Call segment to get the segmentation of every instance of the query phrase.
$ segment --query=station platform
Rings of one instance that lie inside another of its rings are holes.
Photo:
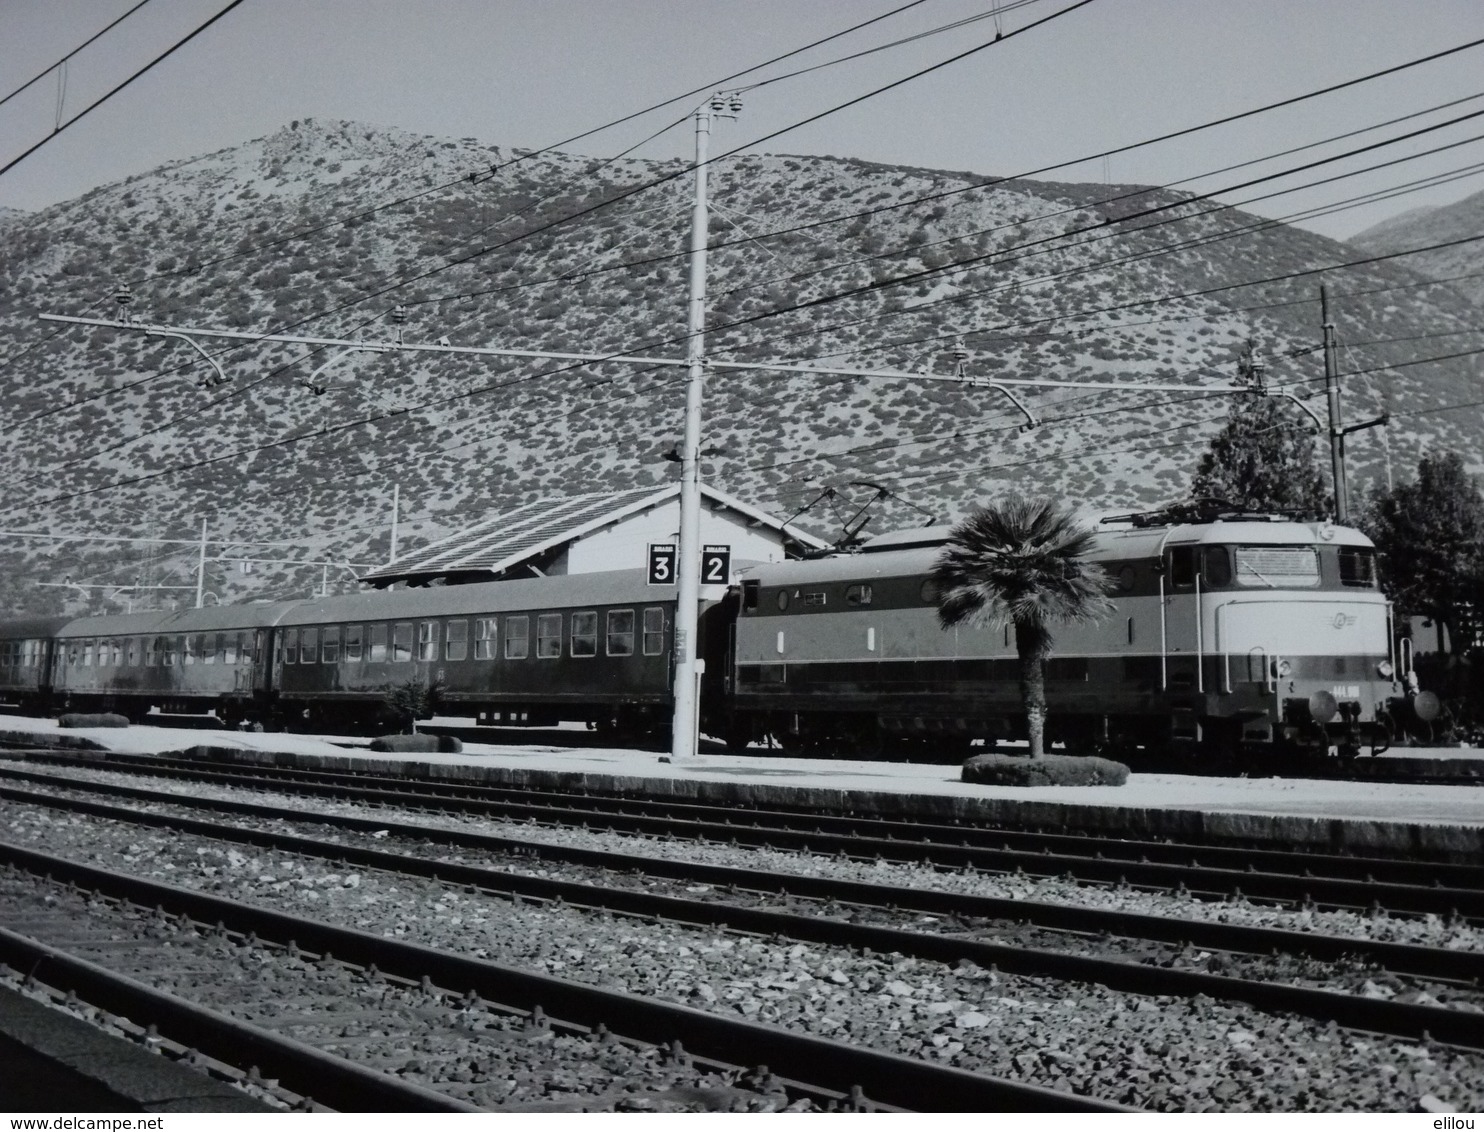
[[[1098,833],[1114,836],[1309,847],[1317,851],[1484,861],[1484,786],[1288,778],[1223,778],[1175,774],[1134,773],[1124,786],[1014,787],[963,783],[957,765],[791,758],[762,754],[708,753],[679,765],[654,752],[549,743],[467,742],[459,754],[372,753],[365,738],[191,730],[143,725],[124,728],[59,729],[54,719],[0,718],[0,746],[54,746],[133,754],[182,753],[221,762],[367,772],[491,785],[686,799],[743,807],[799,809]],[[1484,752],[1453,749],[1404,751],[1406,758],[1484,759]]]

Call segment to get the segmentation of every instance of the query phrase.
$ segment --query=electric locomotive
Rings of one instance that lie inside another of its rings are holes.
[[[1081,751],[1190,751],[1228,760],[1241,752],[1337,751],[1344,756],[1387,746],[1402,719],[1437,714],[1435,697],[1407,697],[1392,638],[1391,608],[1377,585],[1374,546],[1358,530],[1253,515],[1188,524],[1156,513],[1102,521],[1091,556],[1114,580],[1114,612],[1099,623],[1053,629],[1056,644],[1046,669],[1047,739]],[[938,527],[880,536],[852,556],[760,566],[744,579],[736,635],[733,710],[739,729],[792,750],[832,748],[926,750],[958,754],[973,740],[1023,736],[1018,662],[1012,628],[939,627],[930,571],[950,528]]]

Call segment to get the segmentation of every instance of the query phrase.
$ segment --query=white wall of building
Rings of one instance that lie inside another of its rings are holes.
[[[651,543],[679,543],[680,507],[676,499],[579,538],[562,557],[566,574],[608,570],[645,568],[647,559],[647,546]],[[729,509],[715,511],[704,502],[701,517],[701,540],[703,544],[727,544],[731,546],[734,573],[739,562],[782,562],[785,557],[782,533],[770,527],[750,527],[748,517]]]

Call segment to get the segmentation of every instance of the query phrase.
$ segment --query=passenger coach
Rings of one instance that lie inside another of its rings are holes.
[[[326,597],[299,603],[279,623],[274,634],[272,688],[280,711],[315,728],[373,726],[391,688],[412,684],[436,689],[437,709],[447,714],[476,716],[484,724],[545,726],[576,720],[617,735],[644,734],[669,723],[675,587],[647,586],[643,571],[617,571]]]

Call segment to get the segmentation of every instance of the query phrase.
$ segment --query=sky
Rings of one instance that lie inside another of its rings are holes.
[[[245,0],[192,41],[0,176],[0,207],[39,209],[170,160],[211,152],[269,134],[296,118],[341,118],[512,147],[545,147],[693,89],[732,88],[979,15],[976,23],[747,91],[737,120],[718,123],[711,150],[825,154],[1000,177],[1081,161],[1040,177],[1065,181],[1168,184],[1484,92],[1484,46],[1291,108],[1105,159],[1091,155],[1344,81],[1484,37],[1484,0],[1090,0],[926,0],[851,35],[736,80],[726,76],[908,3],[892,0]],[[0,106],[0,167],[145,64],[229,4],[230,0],[151,0],[66,65],[65,93],[56,71]],[[0,0],[0,98],[51,67],[139,0]],[[1348,180],[1250,205],[1254,212],[1278,217],[1484,160],[1484,141]],[[672,122],[679,124],[634,153],[665,160],[692,154],[695,96],[564,147],[578,153],[613,155]],[[1450,202],[1484,189],[1484,175],[1300,223],[1341,238],[1411,207]],[[1182,184],[1190,191],[1209,191],[1484,108],[1483,99],[1269,163]],[[1482,117],[1395,146],[1219,199],[1240,204],[1252,195],[1484,133]],[[777,137],[757,140],[984,43],[984,50]]]

